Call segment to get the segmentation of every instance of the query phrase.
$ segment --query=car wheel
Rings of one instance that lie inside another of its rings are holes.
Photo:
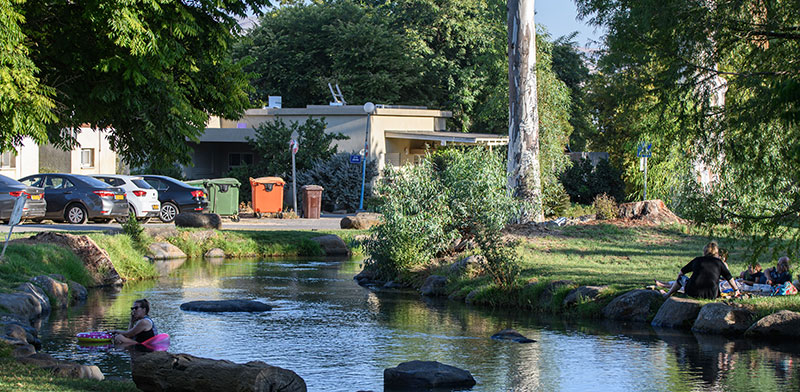
[[[116,221],[121,224],[126,223],[130,218],[130,217],[132,213],[135,217],[135,210],[132,205],[129,204],[127,212],[127,215],[115,218]]]
[[[160,214],[160,218],[162,222],[166,223],[170,223],[174,221],[175,217],[179,214],[179,210],[177,206],[170,202],[165,202],[161,207]]]
[[[65,216],[66,221],[72,224],[82,224],[86,223],[87,219],[87,214],[86,210],[82,205],[78,204],[73,204],[66,209]]]

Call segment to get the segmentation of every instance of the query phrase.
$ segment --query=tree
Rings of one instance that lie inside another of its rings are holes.
[[[536,34],[534,22],[534,0],[509,0],[508,5],[508,47],[509,69],[509,140],[507,165],[508,177],[508,186],[516,197],[529,203],[529,207],[522,213],[521,221],[544,221],[542,203],[542,190],[540,170],[539,122],[537,103],[536,66]]]
[[[560,37],[554,41],[552,53],[553,61],[552,69],[557,74],[559,79],[565,83],[569,89],[571,101],[569,122],[573,129],[569,143],[570,151],[587,151],[590,146],[589,142],[596,137],[597,130],[592,120],[590,107],[586,101],[591,77],[587,63],[587,56],[579,50],[577,44],[574,40],[577,31],[569,35]]]
[[[199,0],[190,2],[166,0],[72,2],[41,0],[4,2],[2,8],[4,32],[9,31],[10,45],[13,56],[3,58],[1,72],[14,75],[20,93],[16,99],[29,104],[2,106],[2,118],[17,118],[16,122],[4,122],[0,145],[5,149],[18,144],[21,136],[30,136],[39,143],[48,141],[60,147],[74,147],[78,128],[85,123],[93,127],[112,129],[109,139],[113,149],[131,164],[189,162],[189,152],[186,140],[197,140],[210,114],[231,118],[238,118],[248,106],[248,79],[240,64],[232,60],[229,50],[239,29],[236,17],[243,17],[269,3],[264,0]]]
[[[775,245],[773,251],[788,250],[794,254],[800,247],[800,231],[796,230],[800,208],[800,181],[796,169],[800,161],[800,94],[796,93],[800,82],[797,64],[800,59],[800,36],[796,31],[800,21],[800,2],[750,0],[697,2],[688,0],[644,1],[616,0],[578,0],[579,11],[594,23],[607,26],[606,51],[598,64],[616,92],[617,112],[629,112],[624,116],[637,117],[651,124],[650,131],[661,137],[674,162],[669,165],[683,169],[677,175],[687,179],[679,194],[695,218],[706,223],[731,222],[753,238],[753,257]],[[697,165],[697,159],[710,169],[717,180],[703,190],[689,170]]]

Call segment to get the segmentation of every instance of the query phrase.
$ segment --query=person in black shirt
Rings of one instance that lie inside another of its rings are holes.
[[[740,292],[728,268],[719,257],[719,248],[716,242],[712,241],[704,247],[704,256],[695,258],[682,268],[679,273],[677,280],[681,285],[685,285],[684,289],[686,294],[692,297],[698,298],[713,299],[717,298],[719,294],[719,282],[720,278],[726,280],[735,291],[734,295],[739,296]],[[668,297],[673,294],[675,290],[670,290],[664,297]],[[692,274],[690,278],[685,278],[688,273]]]
[[[150,308],[149,303],[146,299],[136,300],[131,308],[131,318],[128,330],[114,330],[110,331],[114,336],[115,343],[124,345],[142,343],[158,334],[154,322],[148,316]]]

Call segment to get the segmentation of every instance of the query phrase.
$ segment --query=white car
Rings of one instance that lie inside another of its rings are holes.
[[[148,184],[143,178],[138,176],[122,175],[94,175],[92,176],[112,186],[122,188],[126,193],[126,197],[129,203],[129,214],[133,213],[139,221],[145,223],[152,217],[158,217],[160,212],[161,205],[158,199],[158,191]],[[128,217],[115,219],[121,223],[126,222]]]

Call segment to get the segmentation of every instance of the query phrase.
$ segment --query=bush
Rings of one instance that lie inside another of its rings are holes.
[[[239,203],[243,202],[246,203],[252,201],[252,191],[249,179],[252,178],[262,177],[258,174],[258,170],[256,167],[249,165],[244,165],[230,169],[223,177],[236,178],[241,184],[239,190]]]
[[[569,194],[566,191],[563,185],[553,177],[549,177],[551,179],[543,178],[543,203],[544,213],[546,217],[560,216],[564,216],[570,207],[571,206]]]
[[[624,189],[625,185],[621,177],[621,172],[612,166],[608,160],[604,159],[600,160],[596,167],[592,165],[589,159],[584,158],[580,161],[575,163],[561,175],[560,180],[569,196],[572,202],[583,204],[591,204],[597,196],[604,193],[618,200],[623,200],[625,197]]]
[[[517,203],[506,189],[506,176],[505,167],[500,157],[481,148],[466,150],[448,150],[425,156],[420,164],[399,169],[389,167],[378,187],[384,224],[372,228],[373,237],[365,246],[372,257],[368,265],[386,279],[404,278],[405,274],[437,257],[452,253],[455,245],[474,240],[479,243],[490,243],[485,238],[493,238],[519,210]],[[497,272],[503,277],[509,274]]]
[[[297,179],[299,185],[321,185],[324,189],[322,196],[322,209],[328,211],[344,210],[355,211],[359,206],[361,194],[362,176],[362,164],[353,164],[349,161],[351,153],[336,153],[327,159],[317,160],[311,168],[298,174]],[[365,176],[365,188],[364,192],[365,198],[372,194],[371,180],[377,175],[377,167],[376,160],[367,160]]]
[[[607,220],[614,219],[618,217],[618,206],[614,198],[605,194],[601,194],[596,197],[593,203],[597,219],[603,220]]]

